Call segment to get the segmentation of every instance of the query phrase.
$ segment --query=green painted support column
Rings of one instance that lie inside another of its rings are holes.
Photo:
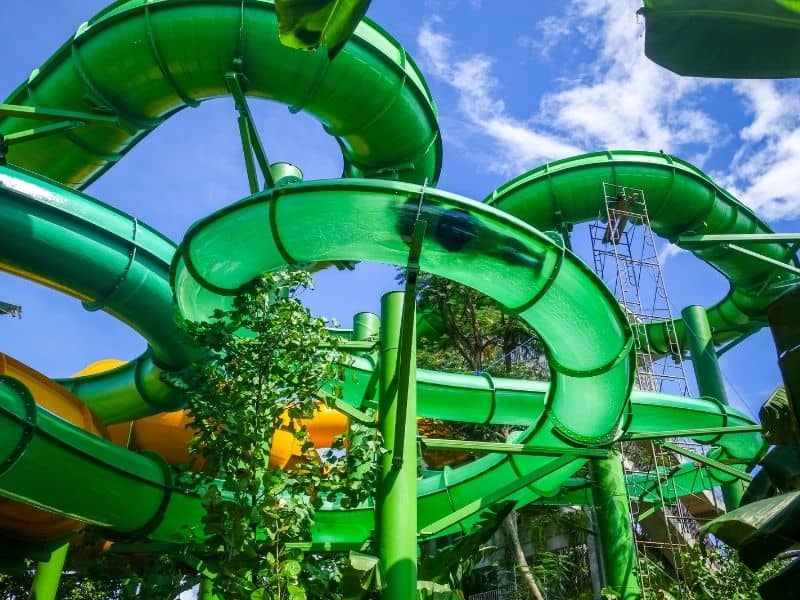
[[[385,587],[381,597],[385,600],[407,600],[416,597],[417,563],[417,497],[416,428],[416,334],[411,335],[412,342],[408,357],[399,357],[404,297],[403,292],[391,292],[381,298],[381,344],[379,368],[379,426],[387,453],[381,457],[381,475],[376,497],[376,524],[379,560],[385,579]],[[406,414],[403,430],[403,459],[399,461],[393,456],[396,440],[398,414]],[[408,361],[408,386],[400,382],[400,360]],[[400,392],[403,388],[407,389],[405,410],[398,410],[402,399]],[[406,321],[406,326],[415,328],[414,311]]]
[[[213,584],[212,580],[206,577],[203,577],[200,582],[198,594],[198,600],[218,600],[218,598],[214,593],[213,588]]]
[[[613,451],[608,458],[591,460],[591,468],[593,483],[593,495],[596,518],[597,537],[604,574],[604,583],[616,592],[620,600],[636,600],[642,597],[638,574],[636,552],[624,472],[619,451]]]
[[[686,329],[690,355],[700,396],[711,396],[727,407],[729,404],[716,351],[713,343],[712,334],[705,307],[697,305],[691,305],[683,309],[682,315]],[[729,511],[739,507],[745,487],[741,481],[737,480],[721,486],[726,509]]]
[[[31,600],[56,600],[58,589],[69,546],[68,542],[53,550],[49,560],[45,562],[39,562],[37,566],[31,589]]]

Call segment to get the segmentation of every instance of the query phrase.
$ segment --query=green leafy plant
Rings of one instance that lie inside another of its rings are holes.
[[[236,296],[229,310],[215,312],[207,322],[183,322],[183,328],[205,356],[168,380],[184,392],[197,432],[190,450],[205,460],[205,470],[193,476],[205,509],[203,551],[204,574],[213,580],[215,593],[226,598],[256,600],[301,600],[308,597],[303,581],[320,585],[320,577],[335,578],[333,568],[303,576],[303,544],[308,542],[315,512],[326,501],[335,501],[344,506],[353,506],[367,497],[374,486],[377,435],[371,428],[356,424],[323,458],[315,451],[303,421],[312,418],[319,405],[336,397],[338,376],[336,340],[328,331],[326,320],[314,318],[297,297],[312,284],[306,272],[291,270],[267,274],[251,283]],[[269,464],[272,440],[278,429],[291,431],[300,449],[287,470]]]
[[[642,580],[647,583],[643,592],[643,600],[717,600],[721,598],[728,600],[751,600],[761,598],[758,589],[761,584],[775,575],[786,563],[781,560],[773,560],[757,571],[753,572],[743,564],[735,550],[723,544],[713,545],[699,541],[691,547],[685,548],[681,553],[682,579],[676,579],[672,570],[665,569],[660,560],[652,556],[648,555],[639,561]],[[614,592],[610,590],[604,591],[603,599],[615,600]]]

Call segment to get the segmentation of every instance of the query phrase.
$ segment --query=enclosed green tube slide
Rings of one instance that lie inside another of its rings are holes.
[[[202,510],[198,498],[174,487],[168,467],[157,456],[134,453],[84,431],[37,407],[26,388],[13,378],[0,378],[0,464],[0,492],[5,496],[130,535],[148,535],[156,541],[180,542],[199,532]],[[531,411],[543,410],[546,386],[507,379],[484,380],[485,387],[475,386],[477,377],[428,373],[426,382],[421,375],[418,383],[421,416],[503,424],[522,422]],[[553,462],[554,458],[488,456],[467,465],[422,478],[418,488],[420,508],[418,527],[422,530],[459,508],[481,500],[490,491]],[[629,433],[648,433],[672,427],[710,427],[750,425],[752,420],[711,400],[682,398],[644,392],[635,394]],[[323,548],[361,547],[375,525],[371,506],[346,512],[330,507],[319,512],[314,532],[315,546]],[[577,458],[552,474],[510,495],[510,499],[523,504],[557,493],[562,482],[585,462]],[[748,460],[759,453],[763,441],[758,433],[725,434],[716,442],[728,457]],[[477,515],[439,531],[434,536],[466,530],[479,519]],[[372,366],[363,360],[352,367],[367,380]],[[458,405],[438,403],[444,392],[459,397]],[[360,399],[359,390],[351,389],[345,400],[356,404]],[[33,472],[48,472],[47,481],[29,475]],[[637,481],[631,491],[638,493],[648,482]],[[703,485],[717,485],[721,481],[704,478]],[[683,486],[687,493],[699,491]]]
[[[120,308],[109,308],[117,315],[129,314],[128,321],[136,321],[137,310],[153,314],[169,311],[169,294],[164,261],[153,261],[149,272],[143,259],[166,254],[167,242],[139,224],[141,249],[134,257],[125,245],[107,243],[115,228],[105,232],[102,225],[109,219],[118,219],[116,229],[126,232],[132,220],[76,192],[5,166],[0,180],[9,216],[5,221],[21,232],[36,232],[51,243],[47,256],[60,255],[78,261],[91,247],[93,253],[116,258],[118,270],[107,274],[101,285],[77,288],[74,268],[45,271],[35,246],[15,238],[13,264],[4,266],[27,276],[38,272],[37,280],[95,303],[121,276],[143,270],[141,282],[130,289],[141,291],[139,296],[118,292],[105,303],[109,307],[116,297]],[[423,415],[448,419],[523,424],[542,422],[548,395],[547,384],[425,372],[419,373],[420,407]],[[468,466],[420,481],[420,530],[456,509],[482,498],[486,491],[541,468],[549,460],[541,457],[513,457],[488,456]],[[452,235],[472,236],[460,251],[482,253],[480,232],[497,221],[512,223],[510,240],[498,234],[490,240],[489,261],[496,261],[498,269],[530,269],[534,266],[518,236],[530,229],[489,209],[478,207],[474,230],[465,225],[467,212],[447,213],[468,201],[428,190],[429,196],[422,213],[435,220],[430,230],[435,233],[425,254],[446,258]],[[630,430],[651,431],[667,427],[710,426],[748,423],[747,419],[727,417],[717,404],[700,400],[676,402],[677,398],[636,394]],[[64,489],[87,490],[96,484],[74,485],[74,474],[69,482],[51,486],[51,494],[44,496],[0,483],[3,494],[98,524],[109,524],[102,514],[94,514],[94,502],[108,503],[110,498],[99,495],[84,497],[67,507],[60,498]],[[372,528],[372,510],[321,512],[315,537],[320,545],[359,545]],[[420,189],[416,186],[371,182],[354,184],[351,195],[358,196],[366,190],[377,197],[378,209],[392,225],[384,235],[394,238],[394,253],[404,257],[404,246],[395,228],[402,225],[407,206],[404,191],[416,198]],[[130,477],[141,484],[142,456],[129,461],[123,449],[107,453],[98,450],[99,440],[75,430],[73,437],[89,439],[88,446],[78,442],[70,449],[95,465],[100,461],[118,477]],[[172,515],[197,515],[196,508],[187,509],[193,498],[171,489],[162,470],[149,466],[150,484],[141,488],[149,497],[136,506],[178,507]],[[135,370],[122,369],[99,386],[96,397],[104,401],[93,406],[106,417],[120,413],[113,401],[136,396]],[[579,458],[512,496],[522,504],[557,491],[560,484],[584,462]],[[761,443],[757,435],[736,435],[720,441],[732,455],[746,459],[757,454]],[[150,532],[155,539],[176,541],[188,533],[187,527],[198,522],[163,518]],[[115,508],[120,517],[112,526],[121,532],[142,531],[147,523],[125,510],[126,501]],[[372,369],[366,358],[356,359],[350,368],[360,374],[358,381],[365,385]],[[306,196],[299,189],[325,190],[330,181],[279,190],[276,194]],[[58,460],[64,446],[51,435],[52,445],[43,450],[48,460]],[[560,253],[562,248],[538,233],[534,238],[542,247]],[[270,201],[258,196],[233,207],[247,209]],[[29,458],[29,449],[21,453],[14,472],[23,473]],[[20,228],[26,215],[32,216],[36,227]],[[360,403],[363,395],[349,391],[352,403]],[[153,411],[154,407],[139,403],[135,411]],[[482,273],[480,262],[466,262]],[[387,186],[394,192],[387,201],[384,197]],[[153,347],[162,347],[157,337],[150,340]],[[76,389],[79,393],[91,387],[81,383]],[[456,215],[455,225],[448,222],[446,215]],[[151,328],[148,335],[163,333],[159,328]],[[458,524],[439,533],[454,532]],[[326,204],[334,208],[339,198]],[[386,245],[386,240],[378,240],[376,245]],[[126,289],[124,279],[117,289]],[[195,303],[205,298],[194,295]],[[97,474],[87,469],[87,477]]]
[[[15,212],[2,248],[3,268],[67,292],[85,301],[89,309],[104,308],[141,332],[151,345],[142,357],[115,371],[62,383],[86,401],[106,423],[119,421],[177,407],[159,377],[162,370],[187,365],[189,356],[172,321],[172,309],[156,312],[151,305],[169,307],[170,289],[161,285],[173,250],[168,241],[133,218],[41,179],[45,177],[75,188],[83,188],[124,156],[125,152],[176,111],[228,93],[225,74],[236,69],[242,74],[246,94],[287,104],[291,111],[303,110],[317,118],[328,133],[335,136],[343,152],[344,176],[384,177],[435,184],[441,167],[441,143],[435,107],[423,77],[403,47],[376,25],[365,19],[332,63],[324,53],[308,53],[285,48],[278,40],[278,25],[273,3],[267,0],[186,2],[181,0],[134,0],[116,2],[79,28],[78,32],[6,100],[11,104],[116,117],[116,123],[88,121],[85,126],[9,147],[7,161],[38,175],[29,177],[17,172],[10,178],[3,176],[2,193],[14,200],[2,210]],[[42,123],[34,119],[0,117],[0,136],[28,130]],[[27,248],[32,237],[42,242],[33,249]],[[27,199],[29,214],[18,210]]]
[[[554,435],[577,444],[595,445],[612,442],[621,433],[634,372],[630,330],[619,303],[587,266],[554,240],[499,211],[452,194],[405,183],[368,180],[335,180],[293,184],[252,196],[202,220],[190,228],[173,261],[173,288],[179,309],[187,319],[202,320],[229,302],[239,289],[261,273],[288,265],[331,260],[366,260],[398,265],[407,264],[411,230],[417,215],[427,221],[430,234],[424,239],[420,261],[422,270],[465,284],[491,297],[535,328],[547,348],[552,382],[543,414],[533,423],[538,441],[548,440],[557,445]]]
[[[156,261],[153,256],[167,257],[170,244],[139,223],[139,249],[131,267],[128,240],[112,244],[114,231],[127,232],[131,221],[119,212],[74,191],[6,166],[0,169],[5,222],[11,228],[0,240],[9,241],[14,259],[3,267],[28,276],[38,272],[37,280],[95,303],[123,273],[138,274],[137,285],[127,288],[124,280],[118,289],[139,291],[141,296],[119,291],[106,302],[107,309],[129,321],[140,321],[143,314],[169,313],[170,300],[164,260]],[[44,411],[37,411],[37,427],[44,432],[22,450],[16,450],[28,408],[6,395],[2,406],[17,417],[8,417],[5,439],[14,444],[15,464],[0,480],[2,494],[126,533],[148,530],[155,539],[176,541],[187,535],[199,512],[192,497],[171,489],[168,477],[159,462],[121,449],[71,427]],[[421,415],[455,420],[529,425],[540,419],[547,401],[548,384],[420,371],[418,383]],[[467,466],[420,481],[421,530],[455,509],[481,498],[487,491],[541,467],[549,459],[489,456]],[[630,431],[650,431],[673,427],[694,427],[747,424],[749,420],[712,402],[635,393]],[[320,545],[359,545],[372,528],[372,513],[368,509],[350,512],[322,511],[316,530]],[[105,394],[96,393],[103,401],[93,406],[106,417],[115,414],[114,401],[131,397],[136,391],[134,372],[125,380],[125,368],[104,384]],[[568,466],[515,494],[515,499],[525,503],[558,490],[559,484],[584,462],[578,458]],[[355,358],[349,367],[358,377],[346,389],[348,401],[361,406],[373,366],[367,358]],[[757,434],[723,436],[719,443],[733,456],[747,458],[756,455],[761,443]],[[47,490],[23,477],[48,461],[49,465],[71,463],[61,482],[51,481]],[[91,271],[105,274],[103,282],[84,284],[81,278],[90,269],[74,269],[81,257],[87,254],[117,265],[117,269]],[[139,323],[140,331],[149,336],[152,347],[167,347],[157,336],[169,331]],[[20,238],[10,238],[13,231],[49,241],[47,252]],[[46,270],[47,256],[63,256],[61,269]],[[513,258],[515,248],[510,245],[497,251]],[[99,478],[98,468],[109,472]],[[114,493],[101,493],[99,486]],[[169,509],[162,518],[156,513]]]
[[[175,368],[188,364],[191,354],[185,346],[175,322],[168,280],[169,263],[174,253],[174,244],[134,218],[83,194],[11,167],[0,165],[0,268],[67,293],[81,300],[89,310],[101,309],[130,325],[148,341],[149,349],[142,357],[116,370],[96,376],[62,381],[62,385],[79,395],[104,423],[111,423],[176,408],[174,395],[160,380],[160,367]]]

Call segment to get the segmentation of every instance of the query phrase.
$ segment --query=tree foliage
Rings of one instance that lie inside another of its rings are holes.
[[[649,556],[639,562],[644,578],[650,584],[643,591],[643,600],[753,600],[761,597],[758,589],[761,584],[775,575],[784,565],[786,561],[774,560],[755,572],[747,568],[739,558],[735,550],[723,544],[711,545],[703,542],[699,542],[681,552],[681,560],[684,566],[682,580],[677,580],[672,572],[666,571],[660,561]],[[617,600],[621,597],[609,589],[603,589],[603,600]],[[792,596],[787,590],[787,598]]]
[[[205,508],[203,549],[205,574],[214,580],[215,592],[225,598],[296,600],[308,597],[303,582],[314,581],[303,575],[302,544],[309,541],[315,511],[328,501],[351,507],[365,498],[374,487],[376,434],[364,426],[352,426],[347,437],[337,441],[332,451],[322,458],[314,449],[303,421],[312,418],[319,406],[336,396],[338,374],[336,340],[327,329],[325,320],[313,317],[297,298],[311,284],[308,273],[293,270],[268,274],[254,281],[234,298],[231,310],[217,310],[208,322],[183,322],[183,328],[205,356],[170,379],[184,392],[197,432],[190,450],[205,461],[205,469],[194,476]],[[278,429],[289,430],[297,441],[299,452],[286,471],[268,462],[274,435]],[[326,572],[318,569],[317,578]]]
[[[91,561],[79,560],[77,564],[68,566],[60,578],[57,597],[62,600],[130,600],[137,598],[173,599],[192,587],[200,579],[192,569],[180,564],[170,555],[140,556],[133,562],[130,557],[122,555],[103,554]],[[13,573],[0,574],[0,598],[17,599],[27,598],[32,585],[36,563],[29,560]]]
[[[418,343],[418,362],[428,368],[446,371],[486,372],[493,375],[542,379],[549,379],[549,373],[541,342],[524,321],[516,316],[504,313],[494,300],[470,288],[431,274],[421,274],[418,280],[418,312],[431,323],[429,335],[424,331]]]

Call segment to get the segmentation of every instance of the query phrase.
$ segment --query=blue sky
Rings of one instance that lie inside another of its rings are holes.
[[[643,26],[635,16],[638,0],[545,0],[529,1],[429,0],[398,2],[375,0],[368,14],[406,45],[427,78],[439,108],[446,157],[439,187],[479,199],[508,179],[541,163],[582,152],[613,148],[664,150],[695,163],[753,207],[779,231],[799,231],[800,198],[794,170],[800,162],[800,98],[797,82],[738,82],[678,78],[646,60],[643,54]],[[247,194],[232,101],[223,98],[180,113],[142,143],[87,192],[134,215],[178,241],[192,221]],[[85,312],[76,300],[0,273],[0,299],[24,305],[23,320],[1,320],[0,349],[53,376],[65,376],[102,357],[133,358],[145,348],[143,340],[107,315]],[[101,0],[6,0],[0,31],[0,95],[7,95],[54,51],[85,20],[107,4]],[[285,107],[255,101],[254,109],[270,159],[298,163],[309,179],[339,176],[342,162],[336,145],[309,116],[289,114]],[[318,289],[307,297],[312,309],[347,324],[355,311],[376,310],[381,293],[395,288],[392,272],[375,265],[361,265],[353,274],[325,273],[317,278]],[[722,358],[733,404],[756,410],[780,380],[771,339],[764,331]],[[686,253],[667,248],[662,252],[673,307],[717,301],[727,291],[724,278]],[[587,259],[588,231],[576,228],[575,246]]]

